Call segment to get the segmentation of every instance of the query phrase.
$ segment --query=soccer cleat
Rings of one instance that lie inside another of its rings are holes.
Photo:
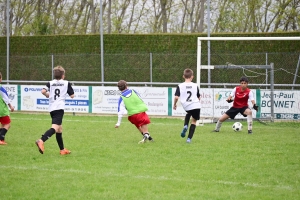
[[[44,150],[44,142],[40,139],[35,142],[38,148],[40,153],[43,154]]]
[[[64,155],[69,154],[72,152],[67,149],[62,149],[64,150],[60,150],[60,155]]]
[[[248,130],[248,134],[252,134],[252,130]]]
[[[137,143],[140,144],[147,142],[146,141],[149,137],[149,135],[148,134],[144,134],[143,139]]]
[[[155,140],[150,136],[149,135],[148,139],[151,143],[152,142]]]
[[[4,140],[0,140],[0,145],[7,145],[7,144]]]
[[[191,139],[189,138],[187,138],[186,142],[189,143],[191,143]]]
[[[186,134],[187,129],[188,129],[187,125],[186,124],[183,128],[183,129],[181,133],[181,137],[184,138]]]
[[[211,132],[219,132],[219,130],[214,130]]]

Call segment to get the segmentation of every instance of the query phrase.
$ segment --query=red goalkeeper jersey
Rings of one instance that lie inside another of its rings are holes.
[[[246,90],[242,91],[240,86],[237,86],[235,89],[235,96],[233,104],[234,109],[235,108],[241,108],[247,106],[248,106],[249,93],[252,91],[248,88]]]

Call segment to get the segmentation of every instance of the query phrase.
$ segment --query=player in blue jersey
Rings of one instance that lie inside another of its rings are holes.
[[[11,122],[10,117],[10,111],[11,111],[12,112],[14,111],[14,107],[11,105],[10,100],[8,96],[7,92],[4,87],[0,84],[0,120],[1,125],[0,132],[0,145],[4,145],[8,144],[5,141],[5,136],[11,125],[10,124]],[[0,83],[2,82],[2,74],[0,71]],[[11,110],[9,111],[9,108]]]
[[[45,132],[40,139],[36,141],[36,144],[40,153],[43,154],[44,152],[44,143],[54,134],[56,134],[56,139],[60,150],[60,154],[63,155],[69,154],[72,152],[67,149],[65,150],[62,135],[62,122],[64,114],[65,102],[66,96],[68,95],[72,98],[74,98],[74,91],[71,85],[71,83],[66,80],[64,80],[65,76],[65,71],[62,66],[58,66],[53,69],[54,80],[48,82],[45,88],[43,88],[41,92],[45,97],[49,98],[49,110],[52,121],[52,125],[50,129]]]
[[[115,124],[115,128],[118,128],[120,125],[124,114],[128,114],[128,120],[133,124],[134,124],[139,131],[143,136],[143,139],[138,143],[143,143],[148,140],[153,142],[153,138],[150,135],[148,129],[148,124],[150,124],[150,120],[146,112],[148,109],[147,105],[144,103],[140,96],[136,91],[132,89],[128,89],[126,81],[122,80],[120,80],[117,85],[119,90],[121,91],[121,95],[118,104],[118,121],[116,125]]]

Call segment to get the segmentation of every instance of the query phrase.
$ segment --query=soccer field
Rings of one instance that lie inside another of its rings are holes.
[[[183,126],[183,120],[176,118],[151,118],[149,129],[151,135],[155,141],[142,144],[137,143],[143,138],[133,125],[124,117],[123,122],[118,129],[114,128],[118,116],[82,116],[66,114],[63,123],[63,135],[65,147],[73,152],[69,155],[61,156],[54,135],[45,144],[45,151],[43,155],[38,152],[35,142],[51,125],[50,114],[35,114],[11,113],[12,125],[6,136],[7,145],[0,146],[0,172],[0,199],[30,199],[69,200],[90,199],[164,199],[168,200],[197,199],[227,200],[232,199],[241,200],[256,199],[300,199],[300,125],[296,122],[278,122],[265,125],[254,121],[253,135],[247,134],[247,124],[243,121],[244,129],[240,132],[234,132],[231,127],[233,122],[224,122],[220,133],[212,133],[215,124],[207,124],[197,127],[191,144],[186,143],[186,139],[180,138],[180,133]]]

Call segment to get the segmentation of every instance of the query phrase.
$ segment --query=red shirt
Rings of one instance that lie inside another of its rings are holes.
[[[237,86],[236,88],[234,101],[233,103],[233,107],[236,108],[241,108],[247,106],[248,106],[248,104],[249,94],[251,90],[248,88],[246,88],[243,92],[240,86]]]

